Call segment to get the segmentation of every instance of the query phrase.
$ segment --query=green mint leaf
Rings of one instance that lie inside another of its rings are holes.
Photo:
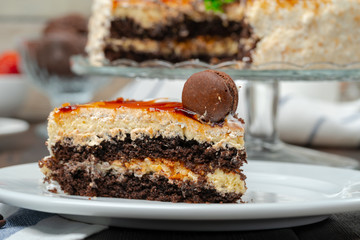
[[[237,1],[235,0],[204,0],[204,3],[206,10],[210,11],[219,12],[223,12],[223,5],[226,4],[231,3]]]

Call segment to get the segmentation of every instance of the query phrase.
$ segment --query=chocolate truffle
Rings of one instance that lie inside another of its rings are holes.
[[[87,40],[87,26],[88,20],[82,15],[74,13],[61,17],[50,20],[44,28],[42,36],[38,39],[32,41],[28,44],[30,53],[40,68],[46,69],[49,74],[70,78],[77,77],[71,70],[70,60],[71,56],[76,55],[85,54],[85,48]]]
[[[54,74],[60,76],[74,76],[71,70],[70,61],[70,57],[74,55],[83,54],[86,42],[86,39],[80,36],[71,33],[67,31],[58,31],[47,35],[38,41],[35,56],[38,64],[41,68],[45,68],[50,74]]]
[[[182,103],[185,108],[200,115],[200,119],[205,121],[218,122],[222,121],[229,113],[234,114],[236,111],[238,103],[238,91],[236,85],[229,75],[223,72],[212,70],[206,70],[192,75],[185,83],[182,94]]]
[[[68,15],[53,19],[49,21],[43,31],[44,36],[53,32],[62,31],[68,31],[72,33],[86,37],[88,32],[88,19],[83,16],[79,14],[75,13],[72,14],[68,14]]]

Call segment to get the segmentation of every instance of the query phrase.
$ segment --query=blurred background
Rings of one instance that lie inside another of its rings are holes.
[[[181,92],[183,81],[163,84],[159,91],[159,82],[135,82],[129,79],[105,79],[100,85],[92,84],[93,88],[89,89],[82,89],[84,79],[78,78],[64,69],[59,69],[59,65],[64,66],[70,55],[83,53],[86,33],[83,29],[90,14],[92,1],[88,0],[65,0],[59,1],[37,0],[14,0],[10,1],[0,0],[0,117],[6,117],[19,118],[31,123],[44,122],[53,106],[59,106],[59,102],[71,102],[71,92],[85,91],[82,101],[110,100],[121,96],[127,98],[131,92],[133,98],[169,97],[178,98]],[[327,146],[332,143],[327,142],[328,134],[322,134],[318,139],[308,134],[301,137],[301,130],[297,127],[308,121],[313,130],[318,130],[327,112],[333,114],[338,114],[337,109],[351,109],[344,119],[351,123],[355,122],[359,125],[359,83],[333,82],[325,82],[304,83],[300,82],[293,83],[285,82],[280,84],[281,92],[277,124],[279,129],[280,137],[287,142],[303,145]],[[349,135],[349,142],[338,139],[332,144],[339,147],[343,143],[349,147],[360,146],[356,139],[352,135],[359,129],[350,125],[345,132],[345,138]],[[69,80],[65,86],[70,88],[62,89],[57,83],[59,79],[52,79],[53,82],[47,80],[53,71]],[[67,94],[65,98],[51,99],[55,96],[61,96],[61,91]],[[330,125],[323,131],[328,132],[328,128],[332,129],[334,121],[329,121]],[[241,115],[245,114],[245,107],[240,106]],[[18,62],[20,58],[36,59]],[[24,68],[28,69],[32,74],[24,74]],[[342,122],[335,119],[336,126],[340,126]],[[240,94],[245,93],[245,88],[241,89]],[[349,107],[345,104],[354,103]],[[23,42],[28,42],[25,48]],[[34,66],[36,61],[40,66]],[[309,102],[313,107],[309,109]]]
[[[0,0],[0,55],[3,59],[0,63],[0,67],[9,64],[12,60],[14,52],[19,53],[19,45],[28,39],[41,38],[45,29],[51,20],[70,15],[79,15],[86,19],[90,16],[92,0],[66,0],[58,1],[36,0],[29,0],[25,1],[19,0],[8,1],[4,0]],[[31,122],[35,122],[44,121],[52,108],[49,97],[46,95],[46,91],[39,85],[30,80],[23,72],[21,64],[19,62],[19,74],[15,73],[7,73],[6,70],[0,71],[0,117],[10,117],[21,118]],[[123,79],[120,81],[114,81],[109,85],[100,87],[94,92],[93,100],[108,99],[130,80]]]

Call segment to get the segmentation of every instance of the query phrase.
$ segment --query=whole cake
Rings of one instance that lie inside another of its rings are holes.
[[[89,27],[89,40],[87,48],[91,63],[99,66],[105,59],[112,61],[125,58],[140,61],[151,59],[162,59],[173,62],[177,62],[192,59],[198,59],[208,62],[215,62],[234,59],[242,59],[250,56],[250,51],[255,45],[257,39],[253,37],[251,28],[244,20],[244,6],[236,2],[227,4],[218,12],[206,10],[203,1],[195,0],[109,0],[94,0],[93,13]]]
[[[108,61],[113,62],[119,59],[131,59],[140,62],[151,59],[159,59],[175,62],[192,59],[199,59],[206,62],[215,63],[227,60],[237,60],[248,66],[258,66],[266,63],[287,62],[303,65],[316,62],[330,62],[338,64],[346,64],[360,61],[360,0],[283,0],[279,1],[261,0],[232,0],[226,1],[210,0],[94,0],[93,13],[89,27],[89,40],[86,48],[92,65],[100,65]]]
[[[162,100],[140,101],[118,99],[114,101],[93,103],[81,105],[65,105],[51,113],[48,120],[48,147],[51,155],[39,161],[39,165],[45,176],[45,181],[58,183],[64,192],[73,195],[110,197],[179,202],[208,203],[230,203],[239,201],[246,190],[245,177],[240,168],[246,161],[243,136],[243,120],[237,117],[235,113],[238,99],[237,87],[227,74],[215,71],[206,71],[195,74],[188,79],[183,90],[182,102],[170,102]]]

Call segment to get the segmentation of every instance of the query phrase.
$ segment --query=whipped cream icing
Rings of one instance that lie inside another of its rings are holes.
[[[89,29],[88,40],[86,48],[86,51],[89,55],[89,60],[93,65],[97,66],[101,65],[105,58],[104,53],[105,42],[103,41],[110,35],[110,25],[112,17],[112,0],[94,0],[92,8],[92,16],[89,21]]]
[[[360,0],[327,0],[281,1],[253,0],[248,2],[248,7],[246,11],[246,17],[250,24],[253,28],[256,35],[261,39],[253,53],[253,64],[258,65],[270,62],[288,62],[303,65],[316,62],[331,62],[339,64],[346,64],[354,62],[360,62]],[[279,68],[284,67],[279,64]]]

